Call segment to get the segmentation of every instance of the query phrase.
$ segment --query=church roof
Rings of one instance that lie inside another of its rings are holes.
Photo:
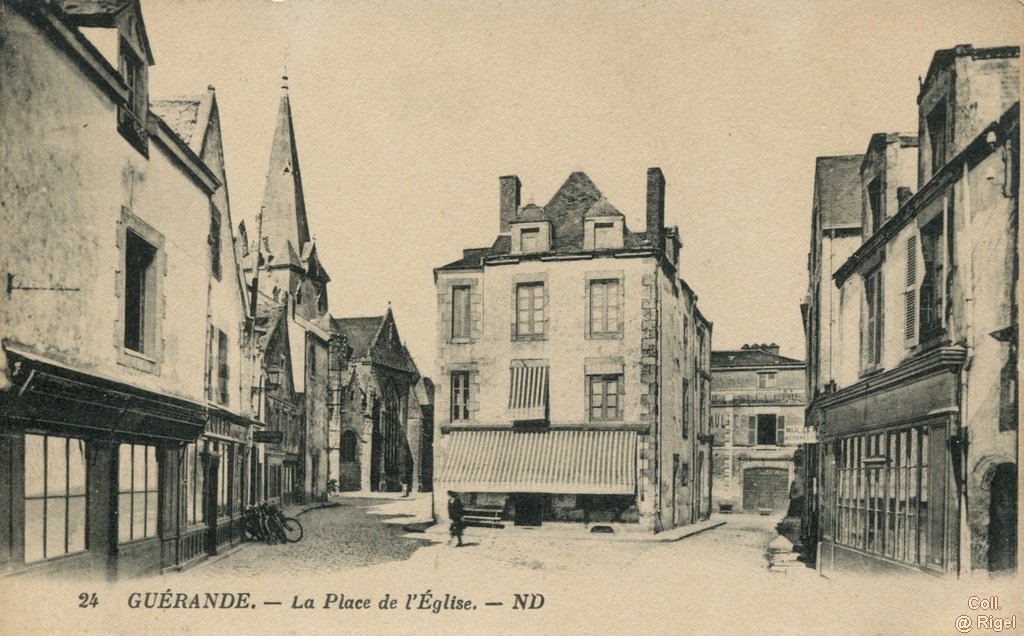
[[[263,201],[263,235],[272,238],[272,245],[287,241],[296,257],[302,253],[310,239],[297,147],[288,91],[286,84],[282,90],[266,179]]]
[[[384,320],[385,316],[373,316],[369,317],[339,318],[332,318],[331,322],[332,330],[346,337],[349,346],[352,350],[351,358],[355,359],[363,357],[368,353]]]

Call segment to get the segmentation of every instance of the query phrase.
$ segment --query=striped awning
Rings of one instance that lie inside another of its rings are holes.
[[[541,420],[546,418],[547,414],[548,384],[548,367],[546,363],[539,363],[532,360],[513,361],[510,371],[509,415],[511,420]]]
[[[519,492],[597,494],[633,494],[636,486],[636,433],[629,431],[580,431],[568,430],[523,432],[508,430],[495,431],[452,431],[437,482],[444,482],[444,488],[469,492]]]

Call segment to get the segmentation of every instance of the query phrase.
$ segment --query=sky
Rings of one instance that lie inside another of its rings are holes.
[[[432,269],[458,258],[463,248],[491,245],[498,231],[498,176],[515,173],[522,181],[523,201],[544,205],[573,170],[585,171],[637,232],[644,229],[646,168],[659,165],[666,176],[666,224],[679,226],[683,242],[681,275],[696,292],[701,310],[714,324],[713,349],[737,348],[744,343],[777,342],[784,356],[805,357],[799,305],[805,293],[814,163],[816,156],[863,153],[872,132],[917,132],[917,87],[935,51],[965,42],[984,47],[1019,43],[1024,29],[1024,4],[1015,0],[846,1],[616,2],[462,1],[436,2],[282,0],[141,0],[156,65],[149,70],[151,99],[200,94],[213,84],[219,101],[232,219],[253,226],[262,198],[283,74],[287,74],[309,223],[322,262],[330,275],[330,312],[337,317],[380,315],[391,305],[402,337],[425,376],[434,373],[437,311]]]

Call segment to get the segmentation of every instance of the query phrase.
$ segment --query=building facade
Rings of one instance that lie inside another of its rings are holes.
[[[751,344],[742,346],[739,350],[713,351],[711,361],[711,424],[714,437],[713,501],[720,510],[785,513],[791,509],[791,498],[802,497],[802,484],[795,460],[796,451],[814,434],[804,426],[804,362],[779,355],[778,345]]]
[[[432,412],[432,405],[428,403],[422,406],[421,375],[400,337],[390,306],[384,316],[332,319],[332,385],[336,387],[331,427],[330,473],[341,491],[392,491],[429,489],[431,474],[424,471],[424,465],[431,463],[431,445],[423,443],[424,421]]]
[[[554,521],[599,523],[654,532],[706,518],[710,509],[710,431],[708,427],[711,327],[696,308],[696,295],[679,279],[679,230],[664,227],[664,178],[659,168],[648,170],[646,232],[634,233],[626,227],[624,215],[611,204],[583,172],[572,173],[546,206],[520,205],[520,181],[514,176],[500,178],[499,234],[491,247],[465,250],[462,259],[434,270],[438,297],[438,360],[435,381],[435,492],[461,492],[468,509],[520,525],[538,525]],[[435,499],[435,515],[443,521],[447,516],[443,497]]]
[[[5,530],[0,536],[0,568],[6,573],[124,577],[151,573],[181,564],[183,544],[190,541],[181,498],[182,459],[210,423],[205,359],[195,345],[206,342],[213,314],[236,339],[241,326],[230,306],[210,303],[212,264],[209,228],[224,183],[196,151],[149,105],[146,80],[153,58],[137,1],[109,3],[4,2],[0,8],[0,141],[4,158],[1,182],[4,228],[0,235],[0,266],[6,273],[5,297],[0,306],[0,513]],[[232,418],[245,422],[245,413],[225,404]],[[233,399],[242,390],[232,382],[227,389]]]
[[[824,292],[829,275],[837,293],[828,345],[832,355],[827,376],[815,362],[809,418],[819,427],[818,475],[818,566],[829,577],[853,569],[927,573],[949,577],[1016,570],[1019,543],[1017,523],[1018,400],[1017,396],[1019,131],[1019,48],[979,48],[963,45],[935,53],[918,95],[919,130],[915,141],[911,135],[874,135],[860,166],[862,236],[854,252],[830,272],[822,269],[810,288]],[[808,329],[809,352],[824,349],[823,330]]]

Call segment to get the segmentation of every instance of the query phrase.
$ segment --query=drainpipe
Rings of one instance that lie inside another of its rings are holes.
[[[967,459],[969,432],[969,381],[974,352],[974,273],[973,262],[974,248],[971,215],[971,203],[968,165],[965,160],[962,168],[961,187],[961,214],[964,221],[963,226],[962,241],[966,248],[963,279],[964,297],[964,332],[966,348],[966,357],[960,372],[959,392],[960,408],[958,427],[958,444],[950,447],[952,451],[960,454],[958,462],[953,462],[954,468],[959,464],[960,470],[954,473],[957,488],[959,520],[958,573],[959,578],[968,577],[971,573],[971,536],[968,517],[967,475],[968,469]],[[949,245],[951,225],[948,210],[944,210],[944,239]],[[946,276],[952,269],[950,265],[945,266]],[[952,250],[947,249],[948,254],[952,255]],[[945,284],[943,290],[947,293]]]
[[[657,365],[657,382],[656,389],[657,399],[654,401],[657,451],[655,455],[655,461],[657,462],[655,531],[660,532],[663,528],[662,516],[663,494],[663,484],[662,480],[663,472],[663,463],[661,459],[663,451],[662,409],[660,408],[662,396],[662,356],[663,344],[661,339],[662,333],[662,324],[659,275],[661,257],[656,257],[654,264],[655,318],[656,336],[655,340],[657,349],[656,361]]]

